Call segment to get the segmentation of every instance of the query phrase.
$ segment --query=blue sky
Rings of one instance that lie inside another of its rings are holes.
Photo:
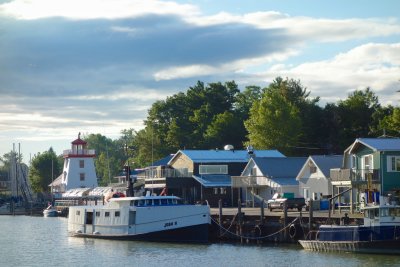
[[[290,1],[224,0],[220,1],[88,0],[24,0],[0,1],[0,156],[10,151],[13,143],[20,143],[26,162],[36,153],[53,147],[58,155],[68,148],[79,132],[86,134],[99,133],[117,139],[122,129],[140,129],[151,104],[195,85],[198,80],[206,83],[235,80],[241,89],[249,85],[267,86],[273,79],[279,76],[297,79],[315,96],[321,96],[321,105],[344,99],[354,90],[369,87],[377,94],[381,103],[397,106],[400,96],[396,91],[400,89],[400,1],[378,1]]]

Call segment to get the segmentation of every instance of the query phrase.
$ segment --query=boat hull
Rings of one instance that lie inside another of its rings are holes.
[[[43,212],[43,216],[46,217],[57,217],[58,215],[58,214],[57,210],[44,210]]]
[[[124,240],[135,240],[155,242],[173,242],[196,243],[207,243],[208,241],[209,223],[205,224],[202,224],[185,227],[147,233],[141,234],[110,234],[92,233],[88,234],[76,232],[71,234],[72,236],[79,237],[96,238],[101,239]]]
[[[369,241],[330,241],[308,240],[299,240],[299,242],[304,249],[312,251],[327,252],[346,252],[363,253],[386,254],[393,254],[400,255],[400,240]]]

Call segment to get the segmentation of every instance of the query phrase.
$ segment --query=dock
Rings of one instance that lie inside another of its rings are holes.
[[[360,224],[364,215],[359,213],[351,214],[347,211],[335,211],[330,214],[328,210],[318,210],[310,212],[305,210],[299,211],[270,211],[266,208],[242,208],[211,208],[211,215],[212,225],[210,229],[210,241],[215,242],[222,241],[246,243],[266,243],[270,242],[283,243],[296,243],[297,240],[306,238],[310,231],[317,230],[321,224],[336,224],[338,225],[343,223],[343,217],[347,214],[349,224]]]

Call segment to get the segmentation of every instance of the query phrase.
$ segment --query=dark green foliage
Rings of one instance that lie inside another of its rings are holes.
[[[51,147],[49,150],[39,154],[33,158],[30,167],[29,174],[29,178],[32,188],[34,192],[50,192],[49,184],[62,172],[62,165],[59,164],[59,161],[57,156]]]

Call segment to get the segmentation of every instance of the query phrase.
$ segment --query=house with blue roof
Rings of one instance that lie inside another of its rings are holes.
[[[241,199],[245,202],[247,206],[253,206],[259,204],[261,201],[271,199],[275,193],[279,193],[299,197],[299,183],[296,178],[300,170],[303,166],[307,158],[303,157],[256,157],[250,159],[240,176],[232,177],[232,188],[241,188]]]
[[[348,203],[352,211],[354,207],[361,207],[367,203],[379,202],[379,195],[387,196],[389,194],[399,194],[400,190],[400,138],[359,138],[344,151],[344,159],[341,168],[331,170],[331,178],[334,192],[333,194],[339,193],[347,188],[350,189],[350,194],[347,199],[338,201]]]
[[[157,192],[167,188],[169,194],[177,195],[189,203],[204,202],[206,199],[210,205],[216,207],[220,198],[225,206],[237,206],[238,190],[231,187],[231,176],[239,176],[251,157],[275,157],[282,158],[286,156],[276,150],[255,150],[251,149],[245,150],[236,150],[232,149],[226,150],[215,150],[179,150],[169,161],[167,165],[162,170],[151,177],[147,177],[145,184],[145,188],[151,188]]]
[[[342,166],[343,160],[343,155],[313,155],[308,157],[308,158],[295,179],[299,182],[299,195],[307,200],[311,199],[316,200],[326,199],[332,196],[332,186],[330,178],[330,169],[339,168]]]

